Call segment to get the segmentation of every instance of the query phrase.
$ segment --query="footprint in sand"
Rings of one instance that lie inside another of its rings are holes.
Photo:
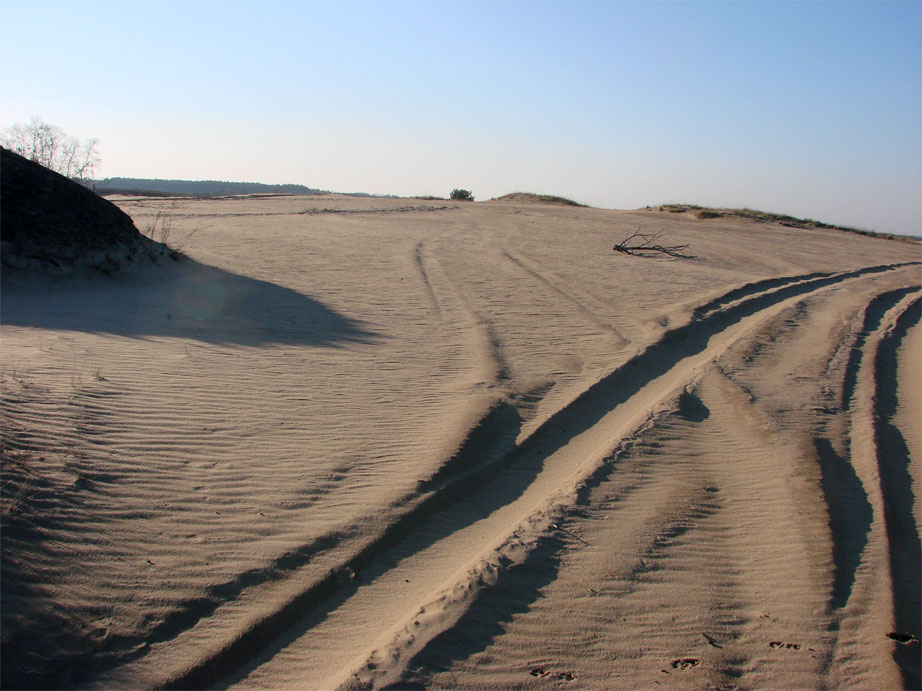
[[[891,632],[886,635],[893,640],[901,644],[906,645],[919,644],[920,642],[919,638],[910,633],[902,632]]]
[[[797,643],[787,643],[780,641],[771,641],[769,644],[770,647],[778,649],[787,649],[800,650],[802,646]]]
[[[576,677],[573,672],[568,671],[553,673],[541,666],[530,671],[530,675],[534,677],[546,678],[547,677],[552,677],[567,681],[573,681]]]
[[[671,664],[673,668],[678,669],[687,670],[700,665],[700,660],[696,658],[677,658],[672,661]]]

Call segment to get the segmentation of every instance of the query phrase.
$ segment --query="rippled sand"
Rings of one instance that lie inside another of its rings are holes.
[[[920,366],[921,245],[740,219],[708,219],[656,210],[624,212],[519,202],[468,203],[327,196],[185,200],[117,199],[142,230],[168,213],[171,241],[189,256],[98,278],[10,281],[2,295],[3,564],[3,686],[346,688],[798,688],[919,686],[919,643],[894,640],[920,634]],[[695,259],[625,257],[611,247],[636,228],[688,246]]]

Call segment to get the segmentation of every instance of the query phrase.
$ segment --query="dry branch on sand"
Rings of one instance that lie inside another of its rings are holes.
[[[677,258],[694,259],[693,255],[685,254],[684,251],[688,248],[687,244],[683,245],[667,246],[655,244],[663,233],[649,234],[644,234],[635,229],[633,233],[628,233],[621,242],[613,247],[614,251],[635,256],[645,256],[649,253],[660,253]]]

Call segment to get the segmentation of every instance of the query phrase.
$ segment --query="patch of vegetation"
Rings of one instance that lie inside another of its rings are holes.
[[[713,208],[690,204],[665,204],[658,207],[646,207],[649,209],[677,213],[685,213],[702,220],[725,218],[741,218],[763,223],[775,223],[788,227],[807,229],[826,229],[854,233],[871,237],[917,243],[922,242],[919,238],[878,232],[852,227],[829,224],[811,219],[798,218],[788,215],[743,208]]]
[[[451,191],[450,195],[450,199],[454,200],[467,201],[474,201],[474,197],[472,193],[468,190],[461,188],[456,188]]]
[[[390,194],[381,194],[358,192],[350,192],[344,193],[340,192],[339,194],[350,197],[367,198],[397,199],[402,198],[398,195]],[[319,191],[318,194],[331,194],[331,192]]]
[[[159,210],[152,223],[147,226],[145,235],[150,241],[149,250],[151,258],[155,259],[161,256],[167,256],[173,260],[178,261],[186,256],[182,251],[182,247],[189,238],[200,229],[197,228],[176,242],[171,241],[172,231],[172,215]]]
[[[587,207],[587,205],[579,203],[573,200],[559,196],[524,192],[515,192],[489,200],[493,201],[530,202],[539,203],[554,204],[578,207]]]

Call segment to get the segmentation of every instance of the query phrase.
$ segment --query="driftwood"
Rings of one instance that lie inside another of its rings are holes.
[[[647,256],[648,254],[659,253],[678,258],[693,259],[693,255],[684,254],[689,245],[666,246],[655,243],[659,240],[661,233],[647,235],[636,231],[628,233],[622,241],[613,247],[614,251],[635,256]]]

